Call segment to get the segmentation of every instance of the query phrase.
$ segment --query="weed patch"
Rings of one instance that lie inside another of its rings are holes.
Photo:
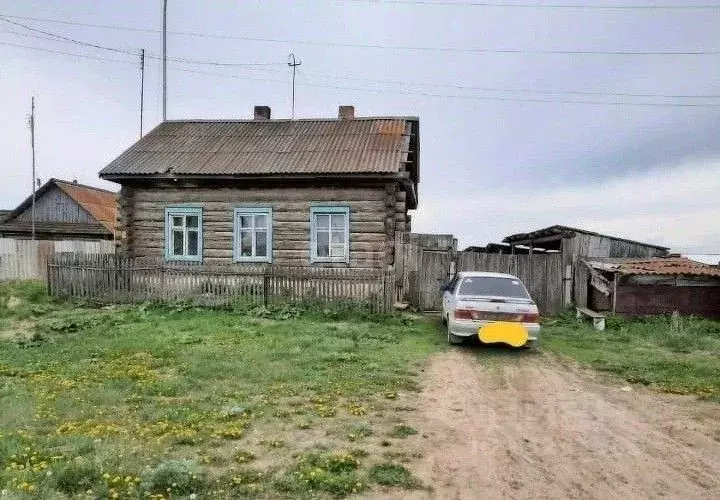
[[[421,487],[420,481],[412,475],[413,474],[402,465],[390,462],[386,462],[372,467],[369,472],[369,478],[376,483],[385,486],[395,486],[407,489],[416,489]]]

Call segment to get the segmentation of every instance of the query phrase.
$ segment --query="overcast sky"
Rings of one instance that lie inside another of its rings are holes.
[[[339,104],[355,104],[357,115],[419,115],[421,142],[420,208],[413,214],[413,231],[454,233],[462,247],[496,241],[507,235],[555,224],[570,225],[669,246],[685,253],[720,253],[720,1],[717,9],[627,9],[484,7],[480,6],[335,0],[292,1],[270,0],[223,1],[169,0],[168,30],[226,37],[168,34],[169,57],[219,63],[257,63],[263,66],[231,66],[170,62],[168,73],[168,118],[250,118],[254,104],[270,105],[274,118],[290,117],[290,73],[285,61],[291,51],[303,62],[297,73],[296,117],[335,117]],[[4,175],[0,187],[0,208],[11,208],[30,193],[30,146],[26,121],[32,94],[37,100],[37,169],[40,178],[58,177],[116,189],[116,185],[98,180],[97,172],[139,137],[139,58],[128,53],[146,49],[145,98],[145,131],[161,120],[159,55],[161,51],[161,0],[85,1],[0,1],[0,14],[29,27],[120,50],[110,51],[40,37],[44,35],[0,20],[0,163]],[[652,5],[683,5],[683,0],[651,1]],[[693,55],[662,55],[657,52],[707,52]],[[574,4],[609,5],[611,0],[580,2]],[[587,52],[629,52],[645,54],[591,54]],[[613,0],[613,4],[638,5],[630,0]],[[107,25],[141,29],[129,30],[87,25]],[[584,52],[561,55],[547,51]]]

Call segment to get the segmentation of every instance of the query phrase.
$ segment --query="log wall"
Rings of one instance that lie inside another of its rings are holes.
[[[380,268],[394,263],[396,232],[405,232],[407,225],[406,193],[397,182],[386,182],[348,187],[346,182],[342,187],[330,185],[313,187],[271,186],[252,188],[248,187],[166,186],[149,187],[141,186],[122,186],[119,213],[119,233],[122,237],[121,247],[129,257],[160,257],[164,255],[165,233],[165,207],[184,205],[201,207],[203,211],[203,262],[210,264],[226,264],[232,262],[233,248],[233,213],[235,207],[271,207],[273,211],[273,265],[310,266],[310,207],[319,204],[337,204],[350,206],[350,263],[313,264],[318,267]]]

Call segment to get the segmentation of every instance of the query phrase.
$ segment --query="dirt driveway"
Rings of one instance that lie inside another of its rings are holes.
[[[698,402],[694,398],[656,394],[641,388],[618,385],[550,354],[466,347],[437,355],[425,372],[425,384],[412,423],[423,436],[418,441],[418,450],[423,457],[409,467],[434,490],[392,494],[396,498],[488,499],[493,498],[567,498],[628,499],[665,497],[687,499],[720,498],[720,405]]]

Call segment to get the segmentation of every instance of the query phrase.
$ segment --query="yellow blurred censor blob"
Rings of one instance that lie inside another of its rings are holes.
[[[526,344],[528,340],[528,331],[521,323],[501,322],[487,323],[479,329],[478,334],[480,341],[484,343],[506,343],[514,347],[520,347]]]

